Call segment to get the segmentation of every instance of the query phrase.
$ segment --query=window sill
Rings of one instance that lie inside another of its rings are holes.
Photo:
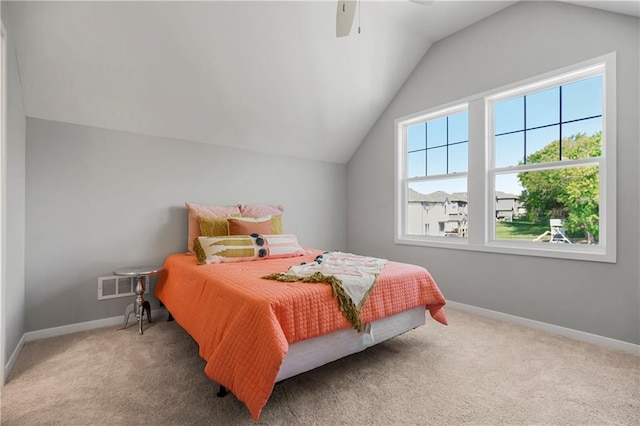
[[[466,250],[493,253],[539,257],[596,262],[616,263],[616,253],[612,250],[607,251],[603,246],[592,246],[576,244],[572,245],[563,244],[505,241],[491,241],[486,244],[474,244],[465,239],[454,239],[447,237],[435,237],[429,238],[405,236],[395,238],[395,244],[462,250]],[[538,246],[545,244],[544,249]]]

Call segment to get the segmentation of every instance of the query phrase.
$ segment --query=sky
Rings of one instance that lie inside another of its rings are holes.
[[[525,158],[553,141],[579,133],[590,135],[602,130],[602,76],[597,76],[567,84],[530,94],[495,103],[495,150],[494,167],[509,167],[524,162]],[[444,175],[448,174],[454,177],[436,181],[413,183],[408,187],[425,194],[440,190],[447,192],[466,192],[466,178],[455,177],[454,173],[467,172],[468,138],[468,112],[463,112],[429,121],[426,126],[422,123],[408,128],[408,177]],[[517,173],[510,173],[496,175],[496,190],[518,195],[523,190],[517,179]]]

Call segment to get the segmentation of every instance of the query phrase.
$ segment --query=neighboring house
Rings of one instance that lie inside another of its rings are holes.
[[[519,197],[517,195],[496,191],[496,207],[495,212],[497,221],[506,221],[510,222],[515,218],[523,216],[526,212],[523,204],[519,201]]]
[[[467,233],[468,207],[467,193],[456,193],[450,194],[443,191],[438,191],[428,194],[423,194],[409,188],[408,199],[408,226],[407,233],[415,235],[450,236],[465,237]],[[500,192],[496,192],[496,220],[510,221],[521,216],[526,212],[517,195]]]
[[[408,198],[408,234],[442,236],[448,235],[466,237],[467,227],[467,207],[468,203],[466,193],[456,193],[450,194],[442,191],[438,191],[430,194],[422,194],[416,191],[409,189]]]

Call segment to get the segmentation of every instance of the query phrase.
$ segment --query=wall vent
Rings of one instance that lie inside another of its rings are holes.
[[[97,290],[98,300],[110,299],[124,297],[130,297],[135,296],[135,286],[137,282],[137,278],[133,277],[113,276],[108,276],[106,277],[99,277]],[[148,277],[144,277],[145,281],[145,294],[149,293],[149,288]]]

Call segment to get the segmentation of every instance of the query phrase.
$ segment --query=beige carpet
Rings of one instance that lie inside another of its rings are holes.
[[[640,358],[627,354],[448,309],[450,325],[446,327],[429,320],[425,326],[360,353],[296,377],[277,385],[258,424],[306,425],[317,424],[389,425],[524,424],[565,425],[640,424]],[[153,324],[139,337],[135,325],[116,333],[112,327],[28,343],[24,348],[2,393],[1,407],[2,425],[54,424],[65,425],[155,425],[255,424],[243,404],[230,395],[222,399],[216,398],[217,386],[203,374],[204,362],[199,358],[196,345],[176,323],[157,322]]]

